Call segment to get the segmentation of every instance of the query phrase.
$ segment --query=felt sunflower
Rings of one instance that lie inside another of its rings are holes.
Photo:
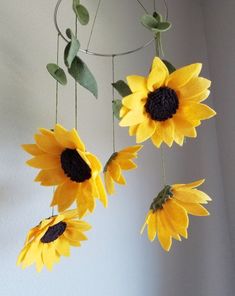
[[[120,126],[125,127],[129,127],[129,135],[136,135],[137,144],[143,142],[150,138],[155,146],[159,148],[164,141],[170,148],[174,141],[180,145],[183,145],[184,137],[196,137],[196,127],[200,125],[202,120],[208,119],[216,115],[215,111],[206,105],[201,103],[209,96],[210,92],[208,89],[211,85],[210,81],[199,76],[202,66],[200,63],[192,64],[179,69],[170,74],[167,68],[160,58],[154,57],[151,71],[148,77],[136,76],[128,76],[127,81],[132,93],[122,99],[122,107],[120,111],[120,118],[121,116]]]
[[[162,248],[166,251],[170,250],[172,243],[172,238],[181,241],[180,235],[187,239],[187,230],[189,223],[188,214],[199,216],[206,216],[210,213],[200,204],[207,204],[211,199],[208,195],[195,188],[202,184],[205,180],[200,180],[187,184],[176,184],[171,186],[167,185],[158,195],[153,201],[151,205],[144,224],[141,231],[142,234],[147,225],[148,231],[148,237],[150,241],[153,241],[157,235]]]
[[[78,219],[78,214],[76,210],[71,210],[56,216],[53,216],[40,222],[37,226],[31,229],[28,233],[25,244],[18,257],[17,265],[21,265],[23,269],[35,263],[37,272],[40,272],[45,264],[47,270],[52,270],[54,263],[59,262],[61,256],[70,256],[70,246],[77,247],[81,246],[81,241],[87,240],[87,238],[83,232],[87,231],[92,227],[87,223]]]
[[[85,146],[75,129],[68,131],[60,125],[58,123],[53,130],[43,129],[39,129],[40,133],[35,135],[35,144],[22,145],[24,150],[34,156],[34,157],[27,162],[28,165],[41,170],[34,181],[39,182],[44,186],[57,186],[54,195],[51,206],[57,205],[59,212],[66,210],[68,208],[76,201],[80,219],[88,211],[93,212],[95,205],[95,199],[98,198],[106,208],[107,204],[107,197],[100,175],[102,168],[100,161],[91,153],[86,151]]]
[[[135,146],[128,147],[118,152],[114,152],[109,159],[106,164],[104,170],[104,174],[105,186],[107,191],[109,195],[111,195],[115,193],[114,182],[115,182],[121,185],[125,185],[126,181],[123,175],[122,174],[122,170],[131,170],[137,168],[137,166],[132,160],[132,159],[137,158],[137,152],[141,150],[143,146],[139,145],[135,145]]]

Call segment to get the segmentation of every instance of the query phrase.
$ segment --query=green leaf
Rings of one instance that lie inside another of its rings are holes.
[[[170,74],[174,72],[175,70],[176,72],[176,69],[170,62],[166,60],[162,60],[166,66]]]
[[[60,84],[65,85],[67,84],[67,80],[66,75],[63,69],[58,66],[58,65],[51,63],[50,64],[46,64],[48,65],[46,66],[48,71],[56,81],[58,81]]]
[[[163,19],[163,18],[161,14],[155,11],[153,14],[153,16],[159,24],[160,21],[161,23]]]
[[[161,22],[154,28],[152,28],[152,31],[155,33],[163,32],[168,31],[171,27],[172,26],[170,22]]]
[[[97,83],[93,75],[87,66],[80,58],[76,56],[73,61],[71,66],[68,70],[68,71],[73,78],[82,86],[88,90],[97,98],[98,96],[98,90]]]
[[[151,30],[152,29],[156,28],[158,26],[158,22],[157,21],[152,15],[146,14],[142,16],[141,19],[141,23],[147,28]]]
[[[67,37],[71,39],[71,43],[70,41],[65,48],[64,55],[64,61],[67,67],[70,68],[72,63],[78,52],[80,47],[80,43],[79,42],[75,36],[72,32],[71,29],[67,29],[66,31]]]
[[[82,26],[83,25],[87,25],[89,21],[89,13],[85,6],[81,5],[79,0],[73,0],[73,9],[78,19]]]
[[[122,107],[122,101],[118,99],[116,100],[114,100],[112,106],[113,108],[113,112],[115,116],[118,120],[120,120],[120,116],[119,113],[120,115],[120,110]]]
[[[112,83],[112,86],[117,90],[119,94],[123,97],[130,95],[132,93],[129,87],[126,82],[122,81],[124,80],[120,80],[114,83]]]

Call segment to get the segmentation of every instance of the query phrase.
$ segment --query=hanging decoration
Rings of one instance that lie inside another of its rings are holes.
[[[86,222],[78,220],[78,214],[76,210],[71,210],[43,220],[35,227],[30,230],[27,236],[24,247],[20,253],[17,264],[22,266],[23,269],[35,263],[37,271],[40,272],[45,265],[48,270],[52,270],[54,264],[59,262],[61,256],[70,256],[70,246],[77,247],[81,247],[81,242],[87,240],[87,238],[83,232],[90,230],[91,226]]]
[[[203,184],[205,180],[200,180],[187,184],[175,184],[171,186],[167,185],[162,190],[152,202],[144,224],[141,231],[142,234],[147,225],[148,231],[148,237],[150,241],[153,241],[157,235],[162,248],[166,251],[170,250],[172,243],[172,238],[181,241],[180,235],[185,238],[189,237],[187,231],[189,224],[188,214],[196,216],[208,216],[209,212],[200,204],[207,204],[211,199],[208,195],[201,191],[196,189],[195,188]]]
[[[163,58],[162,34],[168,31],[173,26],[168,20],[168,8],[165,0],[166,12],[165,19],[156,9],[156,4],[154,0],[154,11],[151,15],[139,0],[135,0],[145,11],[139,22],[153,33],[153,39],[136,49],[125,52],[108,54],[92,52],[89,48],[100,6],[102,0],[99,0],[93,21],[86,50],[82,48],[78,37],[78,23],[83,26],[89,24],[90,16],[88,10],[79,0],[73,0],[71,7],[75,14],[75,30],[67,29],[65,37],[57,24],[57,13],[62,0],[58,0],[55,10],[55,25],[58,32],[57,39],[57,50],[56,63],[49,63],[46,68],[56,82],[55,123],[54,128],[40,128],[34,138],[36,143],[22,145],[23,149],[33,157],[26,162],[30,166],[40,170],[35,179],[41,186],[54,186],[53,198],[51,202],[52,216],[43,220],[28,232],[25,244],[18,258],[17,264],[24,268],[36,263],[36,271],[40,272],[45,264],[47,270],[52,270],[53,265],[59,261],[61,256],[69,256],[70,246],[79,247],[83,241],[88,238],[83,234],[92,227],[81,219],[86,215],[93,213],[95,208],[97,198],[106,208],[108,204],[107,194],[111,195],[115,193],[114,183],[125,185],[126,181],[122,171],[136,169],[137,165],[133,160],[137,158],[139,152],[144,146],[136,145],[116,150],[115,117],[119,122],[120,127],[129,127],[129,136],[136,136],[136,144],[141,143],[151,139],[156,148],[160,147],[163,179],[163,188],[151,204],[144,224],[140,233],[147,227],[149,241],[155,241],[156,235],[164,251],[169,251],[172,245],[172,238],[181,241],[181,237],[188,238],[189,214],[199,216],[206,216],[210,213],[202,206],[212,199],[206,194],[196,188],[204,183],[204,179],[187,184],[167,185],[164,152],[163,147],[165,143],[170,149],[174,142],[182,146],[186,137],[196,138],[197,134],[196,129],[202,121],[211,118],[216,114],[214,110],[202,103],[209,95],[211,82],[207,79],[199,76],[202,68],[202,63],[195,63],[176,69],[172,63]],[[98,99],[98,86],[94,76],[89,68],[82,59],[80,53],[103,57],[111,59],[112,75],[110,110],[112,117],[112,143],[113,149],[103,169],[102,165],[98,158],[87,150],[77,131],[78,84],[90,92],[94,97]],[[149,73],[146,77],[135,75],[127,76],[127,83],[123,80],[115,81],[116,57],[132,54],[152,44],[155,44],[156,55],[153,60]],[[68,130],[58,123],[59,85],[66,86],[68,79],[67,74],[75,81],[75,120],[73,129]],[[60,39],[64,40],[66,44],[63,58],[66,71],[59,64],[59,55]],[[115,99],[115,91],[120,95],[121,99]],[[57,206],[58,214],[54,214],[54,206]],[[103,170],[104,184],[101,175]]]

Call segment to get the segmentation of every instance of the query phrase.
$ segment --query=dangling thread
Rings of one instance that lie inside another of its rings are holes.
[[[75,81],[75,127],[76,131],[78,127],[78,88],[76,80]],[[77,37],[78,34],[77,29],[77,18],[75,15],[75,35],[77,39],[78,35]]]
[[[95,15],[92,25],[92,26],[89,37],[87,45],[86,52],[89,50],[90,42],[91,42],[91,38],[92,38],[95,25],[98,13],[100,6],[102,0],[99,0]]]
[[[163,186],[166,186],[166,171],[165,160],[163,144],[162,143],[160,149],[161,153],[161,157],[162,173],[162,178]],[[162,48],[162,46],[160,38],[155,37],[155,46],[156,56],[159,57],[162,55],[160,54],[164,55]],[[167,10],[167,16],[168,14],[168,8]],[[166,3],[165,0],[164,1],[164,3]],[[154,3],[155,5],[155,0]]]
[[[116,145],[115,140],[116,142],[115,135],[115,119],[114,110],[112,110],[112,132],[113,148],[113,153],[117,152],[116,151]],[[115,63],[114,58],[115,60],[115,55],[113,55],[112,58],[112,83],[115,83]],[[112,104],[113,106],[114,98],[114,88],[112,85]]]
[[[144,6],[140,1],[141,0],[136,0],[146,13],[147,15],[148,13],[148,12],[146,8]]]
[[[55,124],[59,123],[58,122],[58,111],[59,95],[59,85],[58,81],[56,81],[56,85],[55,98],[56,96],[55,105]],[[60,35],[58,32],[57,36],[57,40],[56,53],[56,63],[58,67],[59,61],[59,53],[60,39]],[[52,216],[54,216],[54,207],[52,207]],[[54,187],[53,190],[53,194],[54,196],[55,189]]]

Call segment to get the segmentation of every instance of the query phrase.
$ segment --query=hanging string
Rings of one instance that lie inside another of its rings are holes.
[[[78,127],[78,88],[76,80],[75,81],[75,127],[76,131]],[[75,34],[76,38],[78,37],[77,26],[78,22],[77,24],[77,18],[75,15]]]
[[[91,42],[91,38],[92,38],[95,25],[98,13],[100,6],[102,0],[99,0],[95,15],[92,25],[92,26],[89,37],[86,50],[87,51],[89,50],[90,42]]]
[[[57,80],[56,83],[56,100],[55,104],[56,106],[55,110],[56,108],[55,113],[55,124],[59,123],[58,122],[58,100],[59,84]],[[60,39],[60,35],[58,32],[57,37],[57,42],[56,57],[56,63],[58,66],[59,62],[59,51]]]
[[[156,10],[156,1],[154,0],[153,1],[154,13]]]
[[[140,1],[141,0],[136,0],[139,4],[144,10],[146,13],[147,15],[148,13],[148,12],[146,8],[144,6]]]
[[[56,86],[55,95],[56,99],[55,102],[55,124],[59,123],[58,122],[58,111],[59,95],[59,85],[58,81],[56,81]],[[58,67],[59,61],[59,53],[60,39],[60,35],[58,32],[57,37],[56,54],[56,63]],[[52,214],[50,215],[54,216],[54,207],[52,207]],[[53,190],[53,194],[54,196],[55,189],[54,187]]]
[[[115,140],[116,142],[115,135],[115,120],[114,109],[112,112],[112,132],[113,148],[113,153],[117,152],[116,151],[116,144]],[[114,58],[115,60],[115,55],[113,55],[112,58],[112,83],[115,83],[115,63]],[[112,85],[112,104],[113,104],[115,97],[114,99],[115,94],[114,92],[114,88]]]
[[[162,178],[163,186],[166,186],[166,170],[164,150],[163,146],[162,144],[160,148],[161,158],[162,174]],[[160,38],[155,38],[155,46],[156,56],[161,57],[161,55],[164,55],[162,48],[162,44],[161,43]],[[154,2],[155,4],[155,1]]]

